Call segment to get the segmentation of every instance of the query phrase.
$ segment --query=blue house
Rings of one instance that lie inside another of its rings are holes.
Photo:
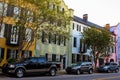
[[[83,61],[91,61],[92,62],[93,61],[93,57],[91,53],[91,49],[87,48],[86,44],[82,42],[82,37],[83,37],[82,33],[84,30],[85,29],[92,27],[96,27],[101,28],[103,27],[89,21],[88,20],[88,14],[84,14],[83,17],[84,18],[76,17],[78,16],[74,16],[74,19],[72,25],[72,63]]]

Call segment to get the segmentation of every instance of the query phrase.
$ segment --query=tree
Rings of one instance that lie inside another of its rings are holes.
[[[104,28],[98,28],[92,27],[90,28],[89,28],[85,30],[84,29],[83,36],[83,40],[87,45],[88,47],[92,49],[92,54],[94,58],[95,70],[96,70],[97,63],[98,57],[99,59],[101,55],[105,54],[106,51],[108,46],[111,45],[111,41],[110,40],[111,36],[109,31]]]
[[[57,34],[62,35],[64,34],[65,37],[69,37],[68,27],[65,25],[68,25],[71,19],[69,15],[69,12],[60,7],[61,5],[61,0],[3,0],[3,1],[8,3],[8,8],[14,12],[11,12],[9,11],[10,18],[11,16],[13,20],[13,23],[14,27],[19,27],[20,36],[19,37],[19,41],[18,54],[20,58],[20,54],[23,48],[26,49],[28,49],[35,40],[36,38],[40,38],[38,32],[42,31],[51,32],[51,33],[53,32]]]

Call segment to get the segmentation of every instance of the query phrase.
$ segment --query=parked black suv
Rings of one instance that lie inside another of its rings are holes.
[[[59,68],[60,70],[60,64],[59,63],[51,62],[47,62],[45,57],[30,57],[32,58],[27,58],[23,60],[19,61],[21,62],[12,63],[4,64],[2,68],[2,72],[9,75],[14,74],[16,75],[14,76],[20,77],[18,78],[22,77],[27,73],[37,73],[35,72],[42,73],[48,73],[52,76],[55,76],[56,74],[56,72]]]
[[[76,73],[78,75],[81,73],[85,72],[89,72],[87,73],[92,74],[93,72],[93,64],[90,62],[80,62],[78,63],[72,64],[72,65],[66,68],[67,75],[68,74],[72,73]]]
[[[107,73],[113,72],[117,72],[115,73],[119,72],[119,68],[117,63],[111,62],[107,63],[106,63],[102,65],[98,68],[98,72],[109,72]]]

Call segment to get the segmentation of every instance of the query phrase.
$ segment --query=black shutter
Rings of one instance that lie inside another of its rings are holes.
[[[66,46],[66,37],[64,37],[64,46]]]
[[[14,6],[9,4],[8,3],[7,15],[7,16],[12,17],[14,12]]]
[[[7,29],[8,27],[7,33],[8,31],[7,35],[6,40],[7,38],[6,42],[7,40],[6,44],[9,45],[10,45],[11,37],[11,31],[12,25],[8,25]]]
[[[77,54],[77,62],[81,61],[80,60],[80,56],[81,55]]]
[[[29,51],[29,57],[32,57],[32,51]]]
[[[52,38],[51,33],[50,33],[46,35],[50,36],[48,37],[49,41],[50,44],[52,39],[51,38],[51,36]]]
[[[5,24],[5,28],[4,35],[6,39],[8,37],[6,36],[10,33],[8,32],[9,30],[8,26],[9,28],[8,24]]]
[[[59,35],[58,45],[62,44],[61,43],[61,36]]]
[[[62,61],[63,57],[63,55],[60,55],[60,63]]]
[[[22,55],[24,55],[24,51],[23,49],[21,56],[21,57],[25,57]]]
[[[47,62],[48,60],[48,53],[45,54],[46,60]]]
[[[43,30],[42,32],[42,42],[44,42],[44,34],[45,34]]]
[[[1,58],[4,58],[4,48],[1,48]]]
[[[7,59],[11,57],[10,56],[11,50],[9,49],[7,49]]]
[[[18,58],[17,54],[18,56],[18,50],[16,50],[16,58]]]

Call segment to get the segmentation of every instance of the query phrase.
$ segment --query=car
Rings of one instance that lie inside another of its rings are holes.
[[[119,72],[119,68],[117,63],[112,62],[108,62],[106,63],[105,63],[98,68],[98,72],[109,72],[107,73],[113,72],[117,72],[115,73]]]
[[[2,68],[2,71],[4,74],[13,75],[11,74],[15,75],[15,76],[20,78],[24,76],[25,74],[36,73],[40,74],[41,73],[48,74],[49,72],[49,75],[54,76],[56,75],[57,70],[60,70],[61,64],[60,63],[52,62],[47,62],[45,57],[29,57],[31,58],[27,58],[20,61],[19,62],[11,63],[4,64]]]
[[[93,66],[92,62],[77,62],[79,63],[75,63],[70,66],[69,65],[66,69],[66,73],[69,74],[74,73],[78,75],[82,73],[87,72],[90,74],[94,73],[93,72]]]

